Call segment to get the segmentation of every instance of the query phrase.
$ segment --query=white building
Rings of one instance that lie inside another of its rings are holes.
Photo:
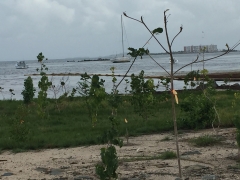
[[[216,52],[218,51],[217,46],[218,45],[203,45],[195,46],[191,45],[193,46],[184,46],[184,52],[189,53],[198,53],[203,51],[204,49],[205,46],[205,52]]]

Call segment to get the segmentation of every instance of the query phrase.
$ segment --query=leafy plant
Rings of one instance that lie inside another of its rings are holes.
[[[203,94],[201,95],[190,94],[189,96],[184,99],[180,105],[181,106],[181,110],[185,113],[184,114],[178,121],[179,124],[181,128],[192,129],[198,129],[207,128],[211,127],[215,114],[213,107],[213,105]]]
[[[49,70],[43,62],[44,60],[49,60],[47,58],[45,59],[44,54],[43,56],[42,52],[40,53],[39,53],[37,57],[39,63],[40,61],[41,65],[40,72],[41,77],[40,82],[39,80],[38,85],[39,89],[37,103],[38,101],[38,113],[42,118],[46,117],[46,108],[48,103],[47,98],[47,92],[48,88],[52,85],[52,82],[50,82],[47,76],[45,71]],[[37,71],[39,70],[38,68]]]
[[[121,148],[123,145],[123,141],[119,136],[118,127],[119,123],[117,119],[116,120],[117,113],[117,109],[119,105],[121,102],[121,98],[118,94],[118,90],[116,88],[116,82],[117,80],[114,74],[114,72],[115,68],[113,66],[110,70],[112,71],[112,78],[113,86],[112,91],[110,95],[108,95],[108,99],[107,99],[109,104],[112,109],[111,116],[109,116],[109,119],[111,123],[111,127],[108,131],[104,132],[103,137],[102,135],[101,141],[108,144],[106,148],[101,148],[101,158],[102,162],[96,165],[96,172],[99,176],[101,180],[106,180],[117,179],[118,175],[116,171],[118,167],[119,163],[115,145],[119,146]]]
[[[213,127],[213,126],[215,119],[217,119],[219,123],[220,119],[216,108],[216,100],[213,95],[216,93],[215,86],[215,82],[211,79],[208,76],[208,71],[205,69],[200,72],[198,71],[192,71],[188,73],[184,80],[185,86],[189,85],[189,81],[192,88],[198,85],[198,89],[201,90],[202,94],[196,95],[196,93],[190,93],[189,96],[184,99],[180,105],[181,109],[184,113],[184,115],[180,118],[179,119],[179,125],[183,128],[188,128],[199,129]]]
[[[138,74],[140,75],[136,76],[133,73],[131,76],[131,83],[130,81],[131,88],[130,92],[132,95],[132,104],[134,107],[134,111],[138,113],[144,120],[148,120],[149,116],[155,113],[156,98],[155,93],[156,95],[156,90],[155,90],[158,86],[159,85],[155,86],[154,83],[153,79],[144,80],[144,72],[143,70]]]
[[[117,79],[115,76],[115,67],[111,67],[110,69],[112,73],[112,81],[113,85],[111,93],[109,94],[108,95],[107,99],[110,106],[111,108],[112,106],[112,115],[116,115],[115,116],[117,115],[117,110],[119,106],[122,102],[122,100],[121,95],[120,97],[118,93],[120,92],[116,89],[116,85]]]
[[[78,82],[78,86],[77,89],[81,96],[82,95],[84,97],[88,110],[90,119],[91,119],[93,126],[95,126],[95,124],[97,121],[97,116],[99,107],[104,99],[106,98],[106,94],[104,86],[104,82],[106,82],[102,79],[99,79],[99,76],[95,75],[94,74],[91,78],[86,72],[84,75],[81,75],[81,80],[82,81]]]
[[[116,171],[118,167],[118,159],[116,151],[116,148],[114,146],[110,146],[106,148],[101,148],[101,156],[102,164],[97,164],[96,167],[96,172],[99,176],[101,180],[106,180],[117,179],[118,175],[116,172]]]
[[[28,104],[32,102],[35,92],[36,91],[33,85],[33,81],[31,77],[29,76],[28,78],[24,80],[24,89],[21,94],[23,95],[23,102],[26,104]]]
[[[119,138],[118,129],[117,131],[118,122],[115,117],[114,115],[113,115],[109,117],[110,123],[111,121],[111,126],[110,130],[106,131],[102,137],[101,139],[103,143],[107,142],[108,146],[105,148],[101,148],[101,158],[102,162],[96,165],[96,172],[99,176],[101,180],[111,180],[112,178],[117,179],[118,175],[116,172],[117,169],[119,164],[116,149],[114,145],[121,147],[123,146],[123,140]]]

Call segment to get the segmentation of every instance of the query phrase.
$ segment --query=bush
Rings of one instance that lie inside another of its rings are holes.
[[[201,146],[203,147],[205,146],[209,146],[214,145],[220,143],[221,139],[219,138],[214,137],[209,135],[202,135],[204,136],[200,136],[197,138],[191,139],[193,140],[189,141],[197,146]]]
[[[25,104],[28,104],[32,101],[36,90],[35,89],[33,86],[33,82],[31,77],[29,76],[28,78],[24,80],[24,89],[21,94],[23,95],[23,100]]]
[[[184,99],[180,105],[181,109],[184,113],[183,114],[178,121],[179,125],[180,128],[193,129],[198,129],[207,128],[211,127],[211,125],[215,115],[215,112],[213,108],[214,106],[214,104],[207,99],[203,94],[199,95],[191,94],[189,96]]]

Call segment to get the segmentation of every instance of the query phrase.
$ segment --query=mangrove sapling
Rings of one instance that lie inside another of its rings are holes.
[[[3,98],[4,100],[5,98],[3,94],[3,89],[5,88],[1,87],[0,88],[0,92]]]
[[[143,47],[138,49],[130,48],[128,49],[132,52],[128,53],[135,59],[132,62],[132,63],[126,73],[127,74],[130,70],[135,61],[138,56],[141,57],[145,54],[149,56],[155,63],[167,73],[171,80],[170,83],[170,91],[172,95],[171,94],[172,111],[172,115],[174,126],[175,139],[177,155],[179,171],[179,175],[181,179],[182,176],[180,158],[179,148],[178,141],[178,134],[176,118],[175,102],[175,100],[178,105],[178,99],[176,90],[174,88],[174,80],[175,74],[184,68],[193,64],[196,63],[204,62],[215,59],[226,54],[227,54],[236,48],[240,43],[240,41],[239,41],[230,49],[226,43],[227,49],[228,50],[219,55],[208,59],[200,60],[198,58],[199,56],[193,61],[181,67],[174,72],[173,66],[174,62],[172,50],[172,46],[174,41],[178,35],[182,32],[183,28],[181,25],[179,32],[173,37],[172,41],[170,41],[168,33],[168,29],[167,27],[169,14],[168,16],[167,13],[170,10],[168,9],[164,11],[164,24],[165,34],[167,42],[168,48],[166,49],[161,43],[156,36],[157,34],[161,34],[163,32],[163,28],[157,28],[152,31],[149,28],[144,21],[142,16],[140,20],[133,18],[129,16],[125,13],[123,13],[126,17],[138,22],[142,24],[148,31],[151,35],[151,36],[144,45]],[[151,55],[148,49],[144,49],[145,46],[152,38],[156,40],[156,41],[163,50],[170,56],[171,62],[171,69],[169,73],[160,63],[158,63]]]
[[[118,177],[118,175],[116,171],[119,165],[118,157],[117,154],[116,149],[114,145],[116,145],[120,147],[120,149],[123,145],[123,140],[119,138],[117,127],[118,126],[118,122],[114,116],[110,116],[109,119],[111,122],[111,129],[107,131],[103,137],[103,141],[107,142],[108,144],[106,148],[101,148],[101,158],[102,162],[97,164],[96,167],[96,174],[98,174],[101,180],[109,180],[114,179],[116,180]]]
[[[99,176],[101,180],[106,180],[117,179],[118,175],[116,171],[118,167],[119,161],[118,163],[118,158],[116,150],[115,145],[119,146],[121,148],[123,145],[123,140],[119,138],[118,128],[119,122],[116,118],[117,116],[117,109],[121,102],[121,98],[119,95],[115,85],[117,80],[114,73],[115,68],[111,67],[112,74],[112,78],[113,86],[111,94],[108,95],[108,102],[112,110],[111,114],[109,117],[109,119],[111,123],[111,127],[108,131],[104,132],[104,134],[102,138],[102,142],[107,142],[107,145],[108,144],[106,148],[101,148],[101,158],[102,162],[101,163],[96,165],[96,172]]]
[[[86,72],[84,75],[81,75],[81,80],[78,84],[77,90],[80,95],[84,97],[87,107],[90,119],[91,119],[93,126],[95,126],[95,124],[97,121],[98,111],[99,107],[104,99],[106,98],[106,94],[104,86],[104,82],[106,82],[102,79],[99,79],[99,76],[95,75],[94,74],[91,78]]]
[[[213,95],[216,93],[214,83],[214,81],[207,76],[208,71],[205,69],[200,71],[202,72],[196,71],[192,71],[187,74],[184,79],[185,87],[186,88],[189,83],[191,87],[199,86],[198,87],[198,88],[202,93],[197,95],[193,92],[191,90],[191,93],[184,99],[180,105],[181,109],[184,113],[184,115],[180,118],[178,122],[181,126],[183,128],[199,129],[212,127],[215,131],[214,127],[215,121],[217,118],[219,124],[218,125],[219,127],[220,121],[220,120],[216,107],[216,100]]]
[[[13,96],[15,95],[14,90],[15,89],[9,89],[10,95],[10,99],[13,100]]]
[[[109,93],[107,99],[110,106],[111,108],[112,106],[112,115],[117,116],[117,110],[119,106],[122,102],[122,98],[120,97],[118,93],[120,92],[116,89],[116,85],[117,79],[115,76],[115,67],[111,67],[110,69],[112,73],[112,81],[113,85],[110,95]]]
[[[49,70],[48,69],[44,63],[43,61],[46,60],[44,61],[49,60],[46,58],[45,60],[44,54],[43,56],[42,52],[38,54],[37,58],[39,63],[41,64],[40,71],[41,78],[39,82],[38,81],[38,86],[40,90],[39,89],[37,101],[38,105],[38,113],[42,118],[46,117],[46,110],[48,102],[47,99],[47,91],[52,84],[52,82],[50,82],[47,76],[45,71]],[[38,71],[39,69],[37,68],[36,70]]]
[[[53,92],[55,101],[56,109],[57,107],[58,112],[60,112],[60,106],[59,108],[60,100],[63,99],[65,97],[67,97],[68,93],[66,89],[66,83],[68,80],[68,78],[65,80],[63,76],[62,79],[61,79],[59,84],[57,85],[51,84],[49,90]],[[54,82],[53,76],[51,80],[50,81],[50,82]],[[62,90],[63,94],[62,95],[58,95]]]
[[[30,76],[24,80],[24,89],[21,94],[23,95],[23,102],[26,104],[30,104],[33,100],[34,95],[36,90],[33,85],[33,81],[31,77]]]
[[[130,93],[132,94],[132,98],[131,102],[134,107],[134,111],[138,113],[143,119],[144,120],[148,120],[148,119],[150,115],[154,115],[154,112],[156,112],[155,107],[157,101],[156,100],[156,90],[158,87],[158,85],[154,85],[154,83],[153,79],[149,79],[145,81],[144,76],[144,72],[143,70],[138,74],[140,75],[136,76],[133,73],[131,76],[131,80],[130,84],[131,88]]]

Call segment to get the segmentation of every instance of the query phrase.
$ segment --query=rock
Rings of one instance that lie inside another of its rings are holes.
[[[202,180],[217,180],[217,177],[214,175],[204,175],[202,178]]]
[[[200,154],[202,153],[196,150],[194,151],[189,151],[182,153],[183,156],[188,155]]]
[[[14,175],[14,174],[10,172],[7,172],[2,175],[3,176],[10,176]],[[0,179],[1,179],[1,178],[0,177]]]
[[[234,86],[236,87],[240,86],[239,83],[236,83],[231,86]]]
[[[94,180],[93,177],[87,176],[77,176],[79,177],[75,177],[74,180]]]

